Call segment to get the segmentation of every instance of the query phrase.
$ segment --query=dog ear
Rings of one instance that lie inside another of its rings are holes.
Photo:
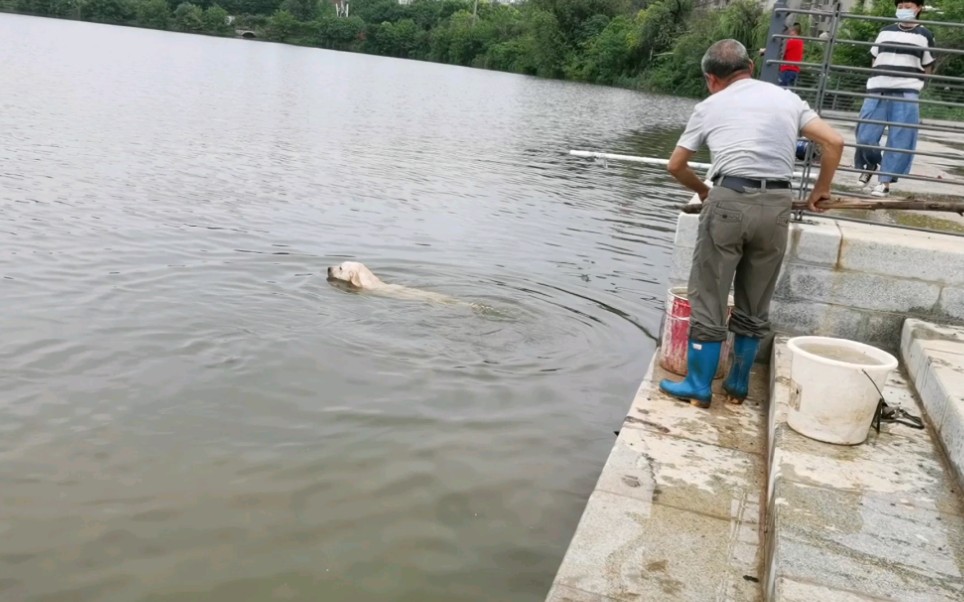
[[[360,273],[356,271],[349,271],[349,279],[350,284],[358,288],[363,288],[363,284],[361,280]]]

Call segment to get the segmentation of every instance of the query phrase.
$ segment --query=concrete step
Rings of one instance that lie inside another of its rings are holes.
[[[824,600],[909,600],[958,601],[964,599],[964,511],[955,478],[937,444],[933,429],[918,430],[896,423],[882,425],[879,435],[873,430],[864,445],[845,446],[822,443],[797,434],[786,423],[790,391],[790,356],[785,337],[777,337],[772,351],[768,437],[769,469],[766,508],[765,599],[784,602]],[[907,380],[899,373],[893,374],[882,391],[887,402],[919,416],[923,413]]]
[[[766,367],[752,374],[750,399],[742,406],[727,405],[717,396],[708,412],[669,398],[658,391],[658,380],[669,377],[677,381],[680,377],[665,372],[653,362],[641,385],[574,534],[547,599],[551,602],[662,601],[675,600],[753,602],[761,599],[761,503],[765,488],[766,406]]]
[[[924,410],[953,468],[959,483],[964,483],[964,327],[939,325],[916,319],[906,319],[903,326],[901,341],[901,355],[922,402]]]

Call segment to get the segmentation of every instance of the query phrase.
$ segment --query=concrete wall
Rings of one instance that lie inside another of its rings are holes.
[[[902,324],[905,318],[912,317],[948,324],[964,324],[964,237],[947,234],[922,232],[885,226],[807,217],[803,222],[792,222],[787,253],[770,312],[775,332],[791,335],[807,334],[842,337],[867,343],[895,352],[899,350]],[[677,228],[673,264],[669,280],[669,286],[686,286],[699,216],[681,213]]]

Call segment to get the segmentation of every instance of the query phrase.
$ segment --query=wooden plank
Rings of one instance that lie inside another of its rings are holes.
[[[839,196],[834,196],[828,201],[824,201],[818,205],[821,209],[830,210],[905,210],[951,212],[964,216],[964,201],[936,200],[918,199],[914,197],[909,197],[897,199],[869,199]],[[687,204],[682,206],[682,212],[687,213],[699,213],[702,208],[702,204]],[[805,200],[793,201],[793,210],[807,210],[807,205]]]

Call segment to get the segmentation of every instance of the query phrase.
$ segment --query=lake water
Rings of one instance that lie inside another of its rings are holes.
[[[279,45],[0,14],[2,104],[0,138],[0,599],[40,601],[536,601],[544,597],[656,344],[678,205],[689,197],[659,169],[570,158],[572,148],[667,157],[693,103],[673,98],[447,66]],[[324,282],[325,267],[349,258],[363,261],[384,280],[484,303],[491,311],[347,293]]]

